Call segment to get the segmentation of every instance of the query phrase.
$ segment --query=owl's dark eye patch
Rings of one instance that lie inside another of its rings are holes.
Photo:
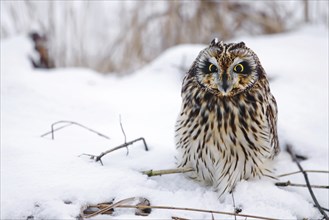
[[[206,73],[213,73],[218,71],[218,70],[217,66],[212,63],[208,61],[206,61],[202,67],[203,72]]]
[[[217,72],[218,69],[217,68],[214,64],[210,64],[208,68],[209,72]]]
[[[233,67],[233,71],[240,74],[249,74],[251,70],[250,66],[249,65],[246,61],[243,61],[237,64]]]

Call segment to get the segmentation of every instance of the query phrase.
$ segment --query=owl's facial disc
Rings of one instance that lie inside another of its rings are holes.
[[[255,71],[255,64],[253,60],[249,57],[230,57],[229,59],[221,57],[217,58],[217,60],[214,56],[210,56],[203,60],[199,64],[199,70],[196,75],[198,81],[201,86],[205,88],[209,91],[213,93],[218,94],[221,96],[231,96],[239,93],[247,88],[252,85],[255,81],[257,77]]]
[[[253,51],[246,47],[244,43],[233,44],[235,43],[227,44],[220,42],[212,42],[209,47],[201,51],[197,59],[197,68],[193,75],[200,86],[204,89],[214,94],[221,96],[233,96],[245,91],[253,86],[258,79],[259,75],[257,69],[258,58]]]

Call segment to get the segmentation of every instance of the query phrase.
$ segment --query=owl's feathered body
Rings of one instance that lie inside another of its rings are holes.
[[[264,71],[256,55],[242,43],[236,44],[226,44],[214,40],[209,47],[201,52],[184,78],[182,90],[182,108],[176,124],[176,146],[180,153],[178,157],[179,167],[187,167],[192,168],[196,171],[190,173],[190,177],[213,186],[220,195],[231,191],[239,180],[271,175],[270,163],[279,150],[276,123],[277,125],[277,109],[276,102],[270,91],[269,84]]]

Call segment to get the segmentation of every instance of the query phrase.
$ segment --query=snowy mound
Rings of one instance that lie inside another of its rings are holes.
[[[105,76],[86,69],[71,68],[46,71],[32,69],[27,58],[32,49],[30,42],[23,37],[1,41],[1,219],[26,219],[29,215],[36,219],[75,219],[83,205],[109,201],[114,198],[118,201],[129,197],[138,196],[148,198],[153,205],[162,205],[216,210],[229,212],[233,211],[232,199],[229,194],[221,204],[212,189],[198,184],[180,174],[148,177],[139,172],[143,170],[156,169],[175,168],[174,124],[180,107],[180,90],[182,78],[204,45],[181,45],[168,50],[150,64],[128,76],[119,78],[112,75]],[[285,34],[234,40],[243,41],[257,53],[266,71],[272,80],[271,85],[272,92],[277,99],[279,110],[279,131],[281,144],[291,143],[298,153],[307,157],[302,163],[305,169],[328,170],[328,30],[307,27],[297,32]],[[284,219],[318,218],[321,216],[314,207],[306,188],[276,187],[273,182],[262,180],[242,181],[237,187],[234,195],[236,207],[242,207],[242,213]],[[84,153],[97,155],[124,142],[124,136],[120,128],[119,115],[128,141],[141,137],[145,139],[151,151],[146,152],[141,141],[129,147],[129,155],[124,148],[102,157],[104,167],[85,156],[77,157]],[[149,217],[138,217],[145,219],[169,219],[173,216],[197,219],[208,219],[212,216],[206,213],[159,210],[153,210]],[[77,126],[70,126],[56,132],[54,141],[50,135],[39,137],[50,130],[51,123],[62,120],[75,121],[109,136],[110,140],[103,138]],[[277,174],[293,172],[299,170],[283,150],[277,160]],[[329,185],[327,174],[310,173],[309,177],[313,185]],[[323,207],[328,207],[328,189],[315,189],[316,196]],[[118,209],[113,219],[137,218],[133,210]],[[305,183],[301,174],[281,178],[280,181]],[[229,218],[229,216],[216,214],[215,219]]]

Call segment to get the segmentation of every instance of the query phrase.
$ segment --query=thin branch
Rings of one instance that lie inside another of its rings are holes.
[[[327,220],[329,220],[329,218],[327,214],[325,212],[321,207],[315,196],[309,181],[307,173],[306,173],[301,165],[298,160],[293,150],[291,145],[289,144],[287,144],[286,149],[287,151],[290,155],[292,159],[297,165],[301,172],[302,172],[305,179],[306,184],[310,194],[314,202],[314,203],[319,211],[324,217]]]
[[[142,137],[125,143],[111,149],[101,153],[99,156],[88,154],[82,154],[79,156],[90,156],[90,159],[92,159],[96,161],[96,162],[101,161],[99,162],[103,165],[101,158],[107,154],[111,153],[112,152],[122,148],[126,148],[134,143],[139,141],[143,141],[145,149],[145,151],[148,151],[148,148],[145,139]]]
[[[227,212],[212,210],[201,209],[189,208],[178,207],[162,206],[144,206],[126,205],[118,205],[117,208],[138,208],[143,209],[147,208],[154,209],[176,210],[185,211],[190,211],[197,212],[210,213],[228,215],[232,216],[236,215],[238,217],[247,217],[265,220],[277,220],[279,219],[267,217],[262,216],[258,216],[246,214],[239,214],[231,212]]]
[[[192,168],[178,168],[174,169],[158,170],[152,170],[142,171],[142,174],[147,175],[150,177],[152,176],[156,176],[170,174],[184,173],[194,171],[194,169]]]
[[[292,183],[289,181],[285,182],[278,182],[274,184],[277,186],[285,187],[288,186],[303,187],[307,187],[307,185],[303,184]],[[329,186],[321,185],[309,185],[313,188],[318,188],[329,189]]]
[[[109,137],[99,132],[85,126],[79,123],[71,121],[58,121],[52,124],[51,125],[51,131],[47,132],[46,133],[41,135],[41,137],[44,137],[50,134],[52,135],[52,140],[54,140],[54,135],[55,131],[57,131],[69,126],[74,125],[81,127],[102,137],[107,139],[111,139]],[[53,128],[58,124],[61,124],[64,123],[66,124],[57,128]]]
[[[329,171],[323,170],[304,170],[304,172],[315,173],[325,173],[329,174]],[[294,171],[296,172],[287,173],[278,175],[277,177],[282,177],[296,174],[301,173],[303,172],[301,171]]]

